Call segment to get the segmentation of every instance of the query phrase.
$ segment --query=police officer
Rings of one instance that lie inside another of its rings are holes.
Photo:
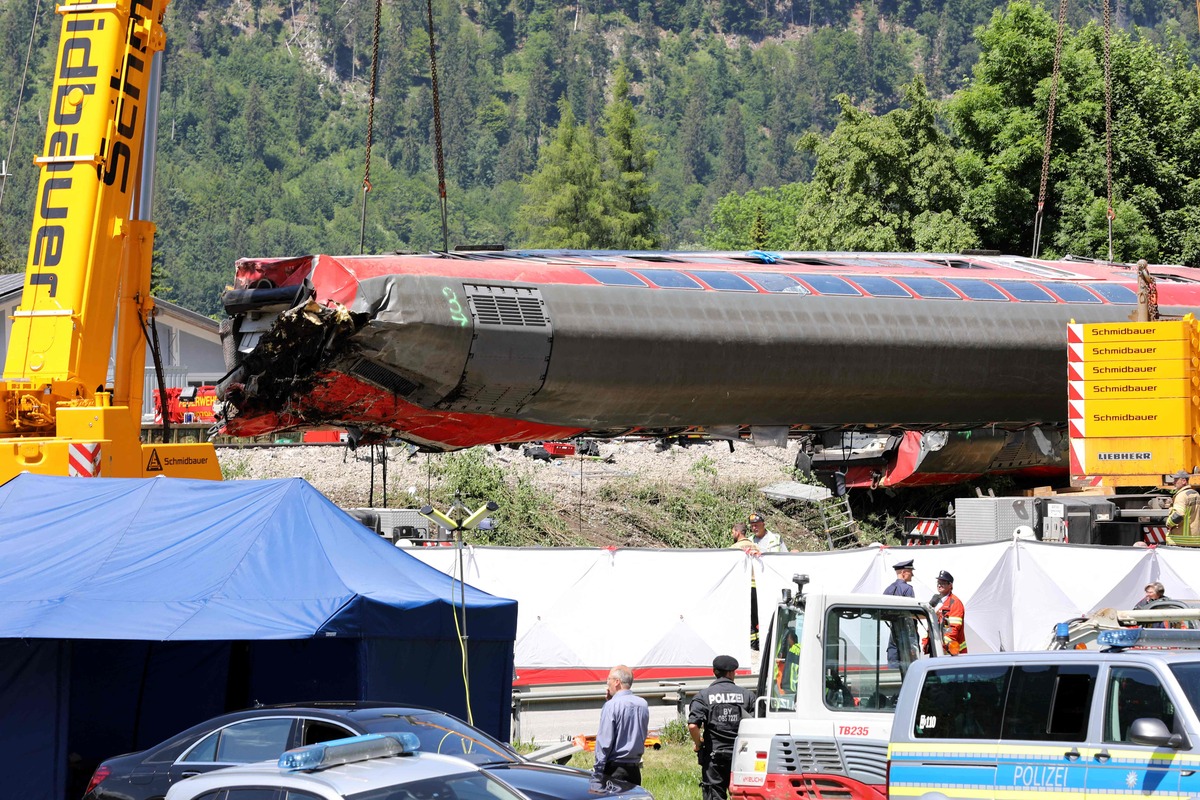
[[[703,800],[726,800],[730,781],[734,744],[740,722],[743,717],[752,715],[755,698],[754,692],[737,686],[732,679],[739,665],[737,659],[727,655],[718,655],[713,662],[713,671],[716,679],[709,686],[697,693],[689,708],[688,727],[701,768],[701,786]]]
[[[915,598],[915,593],[911,584],[914,568],[914,559],[909,559],[893,564],[897,579],[883,590],[884,595],[898,596]],[[889,639],[887,647],[887,662],[889,667],[898,669],[902,666],[897,642],[894,636]]]
[[[896,580],[884,589],[883,594],[887,595],[900,596],[915,598],[915,594],[911,584],[914,568],[914,561],[911,559],[899,562],[894,565]]]

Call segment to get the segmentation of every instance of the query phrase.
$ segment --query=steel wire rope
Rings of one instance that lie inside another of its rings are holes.
[[[430,67],[435,153],[441,223],[443,252],[448,252],[447,201],[444,158],[443,137],[437,69],[435,36],[432,0],[427,0],[427,12],[430,59]]]
[[[363,197],[360,227],[360,254],[365,253],[365,230],[368,200],[368,196],[371,190],[370,175],[370,167],[373,139],[374,111],[377,92],[377,87],[382,0],[375,0],[373,34],[372,64],[365,150],[364,177],[362,184]]]
[[[1048,180],[1053,129],[1055,117],[1060,70],[1063,39],[1066,22],[1068,0],[1060,0],[1055,49],[1053,63],[1044,140],[1044,147],[1037,204],[1034,223],[1033,243],[1031,257],[1037,258],[1039,254],[1046,192]]]
[[[1112,92],[1111,69],[1111,19],[1110,0],[1103,0],[1103,24],[1104,28],[1103,51],[1105,110],[1106,166],[1106,184],[1108,243],[1108,262],[1113,263],[1113,227],[1115,216],[1113,200],[1112,161]]]
[[[35,9],[31,25],[31,30],[21,79],[18,91],[6,159],[4,163],[5,167],[11,162],[15,141],[19,118],[30,60],[37,27],[37,22],[40,12],[40,6],[41,0],[36,0]],[[3,201],[7,179],[7,169],[0,170],[0,209],[2,209]]]

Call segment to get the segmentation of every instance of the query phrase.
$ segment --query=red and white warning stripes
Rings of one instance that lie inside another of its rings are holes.
[[[1086,424],[1083,381],[1084,367],[1083,326],[1079,324],[1068,324],[1068,417],[1069,439],[1069,466],[1072,483],[1077,486],[1099,486],[1103,479],[1085,474],[1086,454]]]
[[[927,544],[935,545],[940,543],[940,524],[938,519],[923,519],[918,521],[914,527],[906,533],[906,545],[910,546]]]
[[[68,474],[72,477],[100,477],[101,471],[101,443],[88,443],[70,442],[68,446]]]
[[[1143,541],[1149,545],[1157,545],[1166,544],[1166,539],[1169,528],[1161,526],[1143,526]]]
[[[1083,328],[1082,324],[1068,324],[1068,419],[1069,435],[1072,440],[1083,438],[1086,434],[1083,387],[1083,363],[1084,359]],[[1072,463],[1072,475],[1077,474],[1074,463]]]

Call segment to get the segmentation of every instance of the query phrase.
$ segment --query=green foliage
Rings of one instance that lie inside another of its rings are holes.
[[[1056,24],[1046,10],[1018,0],[996,14],[980,35],[981,52],[971,83],[954,97],[947,108],[960,143],[979,158],[963,212],[981,232],[984,245],[1012,252],[1028,252],[1032,246],[1031,225],[1037,197],[1051,81]],[[1200,104],[1200,75],[1176,49],[1159,47],[1141,32],[1117,32],[1112,36],[1114,257],[1197,263],[1190,223],[1176,224],[1189,214],[1189,187],[1195,179],[1199,142],[1181,129]],[[1091,24],[1065,34],[1041,250],[1048,255],[1071,254],[1107,258],[1108,235],[1102,29]]]
[[[789,248],[799,235],[796,224],[809,185],[802,183],[792,183],[781,187],[752,190],[742,195],[732,193],[720,199],[714,208],[711,226],[704,231],[704,246],[720,250],[757,249],[780,250]]]
[[[664,745],[682,745],[691,742],[687,721],[684,716],[680,715],[669,721],[664,725],[660,732],[660,737]]]
[[[646,133],[638,124],[637,116],[630,98],[629,73],[624,64],[618,64],[612,100],[605,112],[605,126],[604,193],[610,228],[605,246],[620,249],[654,249],[657,245],[657,213],[650,201],[657,186],[649,179],[658,154],[648,146]]]
[[[843,96],[841,121],[827,140],[813,144],[817,160],[813,178],[800,209],[796,245],[802,249],[905,251],[918,250],[917,242],[945,245],[941,249],[951,252],[978,245],[978,237],[957,211],[963,202],[963,183],[953,145],[937,124],[935,103],[930,99],[921,79],[915,79],[906,91],[907,106],[876,118],[856,108]]]
[[[245,456],[240,456],[222,458],[220,466],[223,480],[231,480],[246,479],[250,477],[251,471],[249,459]]]
[[[698,793],[697,786],[700,776],[700,771],[690,739],[685,733],[686,740],[682,743],[664,742],[662,749],[649,751],[644,756],[642,784],[658,800],[695,800]],[[671,723],[665,728],[672,728]]]
[[[608,225],[601,193],[601,166],[595,139],[588,128],[577,124],[570,103],[563,101],[560,110],[560,121],[554,138],[539,157],[537,169],[524,184],[526,203],[519,211],[518,231],[524,246],[534,248],[569,248],[584,249],[602,247],[606,237],[605,229]]]
[[[443,456],[431,463],[431,472],[437,483],[433,488],[433,506],[443,510],[457,499],[472,511],[489,500],[498,503],[499,509],[492,515],[495,525],[493,530],[477,530],[467,535],[471,540],[488,545],[574,544],[563,516],[557,513],[553,496],[539,489],[524,476],[510,477],[500,465],[491,460],[487,448],[474,448]]]
[[[818,0],[804,4],[680,0],[568,6],[557,3],[441,0],[435,6],[451,245],[482,242],[600,247],[835,248],[957,250],[970,244],[1028,253],[1039,178],[1056,24],[1043,7],[1017,0],[1000,9],[982,0],[944,4]],[[408,2],[384,5],[369,195],[363,189],[373,7],[371,3],[173,0],[168,11],[155,200],[155,287],[189,309],[215,315],[236,258],[359,251],[359,223],[365,201],[367,252],[442,248],[424,6]],[[1200,140],[1191,130],[1200,111],[1200,78],[1193,63],[1198,39],[1189,6],[1137,3],[1117,15],[1129,27],[1113,36],[1115,255],[1200,264]],[[1095,6],[1075,7],[1064,47],[1043,247],[1050,254],[1107,255],[1102,38]],[[31,160],[41,147],[59,21],[46,13],[32,26],[34,0],[9,0],[0,7],[0,142],[16,132],[0,222],[0,270],[19,269],[26,253],[37,179]],[[26,44],[32,30],[34,50],[19,117],[14,119]],[[574,125],[562,125],[568,103]]]

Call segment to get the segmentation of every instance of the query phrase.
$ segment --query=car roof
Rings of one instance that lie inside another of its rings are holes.
[[[938,669],[972,664],[987,665],[1065,663],[1076,661],[1116,663],[1138,659],[1146,659],[1174,664],[1183,663],[1200,663],[1200,649],[1161,649],[1127,648],[1101,651],[1088,650],[1011,651],[1007,652],[966,654],[952,658],[924,659],[914,662],[912,666],[932,671]]]
[[[457,758],[429,753],[416,754],[361,760],[312,771],[282,769],[275,760],[231,767],[188,778],[172,786],[167,795],[168,800],[188,800],[209,791],[232,786],[264,786],[301,789],[333,797],[367,791],[377,788],[441,777],[482,773],[476,766]]]

